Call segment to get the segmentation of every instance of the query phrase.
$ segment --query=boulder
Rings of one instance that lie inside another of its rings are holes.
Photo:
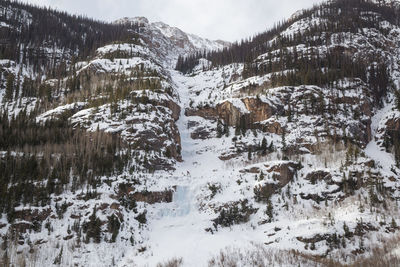
[[[267,172],[271,173],[274,172],[275,178],[279,179],[278,180],[279,186],[282,187],[286,185],[291,181],[292,181],[294,177],[297,173],[297,170],[300,169],[300,164],[296,162],[288,161],[284,161],[276,163],[272,165],[265,165],[268,169],[267,168]]]

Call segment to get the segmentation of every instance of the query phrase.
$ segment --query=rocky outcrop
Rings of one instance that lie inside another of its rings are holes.
[[[386,123],[386,127],[387,131],[395,131],[399,132],[400,130],[400,118],[391,118],[393,119],[389,119]]]
[[[13,218],[15,221],[11,226],[12,230],[18,233],[25,233],[32,230],[38,232],[42,229],[42,224],[52,213],[52,208],[47,208],[45,209],[28,209],[18,210],[13,213]]]
[[[322,170],[318,170],[308,173],[305,178],[305,179],[310,181],[313,184],[317,183],[319,181],[324,181],[328,184],[332,184],[332,175],[328,172]]]
[[[250,115],[246,114],[242,114],[238,108],[234,106],[231,102],[227,101],[224,102],[216,106],[216,110],[218,118],[224,120],[225,124],[227,124],[230,126],[235,126],[239,124],[242,117],[243,116],[246,118]]]
[[[164,202],[168,203],[172,202],[173,192],[173,190],[167,190],[165,191],[154,192],[146,191],[140,192],[136,192],[130,195],[130,198],[138,202],[144,202],[150,204],[158,203],[162,203]]]
[[[255,200],[259,202],[265,202],[274,194],[279,190],[288,184],[294,178],[301,166],[298,163],[290,161],[281,161],[283,162],[273,163],[270,165],[264,165],[267,169],[267,173],[270,173],[275,181],[277,182],[273,183],[266,183],[262,185],[259,185],[254,188]],[[244,172],[249,172],[253,173],[260,169],[256,168],[252,168],[247,170],[244,170]]]
[[[277,109],[274,107],[258,98],[243,98],[242,101],[246,107],[250,112],[250,121],[251,123],[263,121],[268,119],[273,115],[278,113]]]
[[[388,113],[385,118],[381,121],[380,126],[377,130],[377,134],[375,137],[376,141],[380,146],[385,148],[388,151],[395,149],[395,144],[398,139],[399,139],[400,133],[400,115],[399,111],[396,109]]]
[[[361,121],[357,123],[355,123],[348,125],[347,129],[353,138],[355,142],[359,144],[360,146],[364,148],[372,139],[371,124],[371,120],[369,119],[367,120]]]
[[[394,144],[394,139],[399,137],[398,136],[399,132],[400,134],[400,119],[397,114],[394,114],[392,118],[390,118],[386,121],[385,126],[380,129],[379,130],[379,134],[380,134],[387,140],[381,140],[381,141],[387,148],[392,145]]]
[[[25,222],[19,222],[11,225],[13,231],[17,233],[25,233],[29,230],[33,229],[34,227],[35,226],[31,223]],[[21,245],[25,243],[20,244]],[[23,240],[22,242],[24,242]]]
[[[131,198],[138,202],[145,202],[149,204],[159,203],[163,203],[164,202],[168,203],[172,202],[173,191],[171,190],[166,190],[168,191],[154,192],[145,191],[143,192],[137,192],[131,195]]]
[[[174,194],[174,189],[167,189],[163,191],[150,191],[144,190],[146,191],[135,192],[135,185],[131,183],[123,183],[118,185],[118,189],[116,198],[118,199],[127,198],[133,201],[141,202],[145,202],[149,204],[168,202],[166,203],[172,202],[173,192]],[[119,209],[119,203],[114,203],[111,205],[111,209]]]
[[[297,240],[303,243],[317,243],[326,240],[328,240],[331,236],[330,234],[326,234],[322,235],[321,234],[317,234],[317,235],[310,237],[301,237],[303,236],[296,237]]]
[[[19,210],[15,211],[14,216],[15,219],[19,219],[25,221],[31,222],[36,221],[43,221],[47,219],[50,215],[52,212],[51,208],[48,208],[46,209],[41,210],[37,209],[29,209]]]
[[[217,119],[218,118],[218,114],[216,108],[212,107],[203,107],[199,109],[186,109],[185,111],[185,115],[190,117],[191,116],[198,116],[206,119],[213,120]]]
[[[278,184],[272,183],[266,183],[268,184],[260,185],[256,186],[254,189],[255,200],[258,202],[266,202],[271,196],[277,192],[277,190],[281,188]]]
[[[203,107],[196,109],[186,109],[185,113],[188,116],[198,116],[202,117],[206,119],[219,119],[223,121],[230,126],[236,126],[242,124],[247,128],[258,128],[255,123],[267,120],[272,116],[278,112],[276,108],[258,98],[247,97],[249,98],[239,99],[247,110],[247,113],[237,107],[230,101],[225,101],[219,104],[214,107]]]
[[[134,147],[138,149],[145,150],[159,151],[161,147],[162,149],[164,146],[167,152],[165,156],[168,158],[173,158],[179,161],[181,160],[180,148],[181,140],[180,134],[178,129],[173,119],[169,118],[169,119],[153,121],[154,124],[161,126],[157,128],[153,127],[138,132],[135,128],[127,129],[132,135],[132,140],[134,143]],[[168,162],[167,162],[162,158],[156,158],[154,162],[152,162],[153,166],[156,170],[161,169],[167,169],[170,167]],[[133,120],[131,121],[127,121],[127,124],[135,124],[146,123],[146,120]],[[127,142],[131,141],[128,137]]]
[[[195,140],[199,140],[197,139],[203,140],[208,139],[212,137],[212,131],[206,127],[197,127],[191,134],[191,138]]]
[[[258,122],[254,124],[255,128],[256,128],[264,132],[269,133],[280,135],[282,135],[283,131],[282,125],[277,121],[273,119],[269,119],[269,120]]]
[[[279,186],[282,187],[286,185],[291,181],[292,181],[294,177],[297,173],[297,170],[300,169],[300,164],[296,162],[288,161],[287,162],[283,161],[283,162],[276,163],[270,166],[266,164],[267,170],[267,172],[272,173],[274,178],[277,179]]]
[[[149,93],[151,97],[150,99],[147,95],[143,95],[143,92],[139,91],[135,91],[131,92],[130,97],[133,102],[139,103],[143,103],[143,102],[151,104],[154,106],[162,106],[167,108],[172,112],[172,116],[176,122],[178,120],[180,116],[181,108],[172,98],[168,93],[163,91],[159,90],[160,91]]]
[[[324,191],[322,195],[316,194],[307,194],[302,192],[302,193],[299,194],[300,197],[305,200],[312,200],[316,202],[317,203],[324,201],[328,199],[332,199],[329,197],[329,193],[325,193]]]
[[[176,122],[179,119],[181,111],[181,107],[175,102],[171,100],[165,102],[165,106],[169,108],[172,112],[172,116]]]

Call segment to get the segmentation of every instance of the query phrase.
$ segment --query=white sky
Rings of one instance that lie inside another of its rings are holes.
[[[229,41],[233,41],[241,39],[262,31],[271,26],[276,22],[288,17],[298,10],[311,7],[316,3],[323,2],[320,0],[23,0],[23,1],[43,6],[50,6],[59,10],[63,10],[73,14],[79,14],[86,15],[90,17],[107,21],[113,21],[122,17],[128,17],[143,16],[148,18],[151,22],[160,21],[179,28],[187,32],[211,39],[220,39]]]

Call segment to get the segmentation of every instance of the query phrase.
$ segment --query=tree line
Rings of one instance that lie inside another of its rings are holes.
[[[77,61],[86,59],[93,54],[97,48],[113,42],[135,42],[138,37],[137,33],[139,28],[138,24],[113,24],[88,18],[83,16],[70,15],[64,12],[45,7],[40,7],[16,1],[0,0],[0,5],[3,9],[0,13],[0,20],[9,26],[0,27],[0,59],[7,59],[12,60],[19,64],[31,66],[36,73],[46,74],[50,78],[54,78],[64,76],[67,72],[69,64]]]
[[[122,173],[126,168],[131,157],[129,149],[118,136],[104,133],[100,131],[88,133],[84,130],[71,128],[67,119],[68,115],[64,115],[65,119],[49,120],[43,124],[38,124],[23,111],[18,116],[9,118],[7,113],[0,114],[0,151],[3,151],[0,157],[0,213],[4,212],[9,215],[9,219],[13,218],[12,214],[15,207],[21,204],[29,204],[37,206],[43,206],[48,205],[52,194],[60,194],[66,190],[75,191],[79,189],[84,190],[88,187],[95,189],[100,182],[102,177],[110,177]]]

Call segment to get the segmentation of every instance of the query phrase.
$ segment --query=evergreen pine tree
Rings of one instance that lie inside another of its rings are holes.
[[[264,136],[262,140],[261,147],[262,155],[266,155],[267,149],[267,141],[265,137]]]
[[[15,78],[14,74],[10,73],[9,73],[7,77],[6,85],[6,89],[5,98],[7,100],[12,100],[14,91],[14,86]]]
[[[396,100],[395,99],[396,108],[399,112],[400,110],[400,90],[395,90],[395,94]]]

